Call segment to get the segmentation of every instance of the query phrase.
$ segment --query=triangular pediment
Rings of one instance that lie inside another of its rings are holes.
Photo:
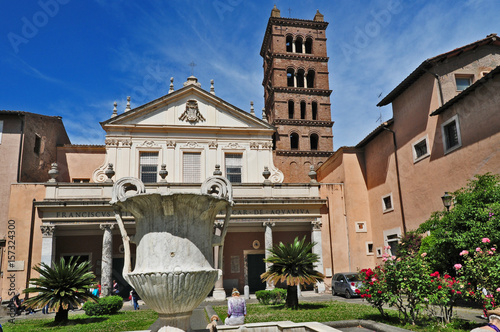
[[[210,127],[210,128],[253,129],[274,130],[274,127],[252,115],[242,110],[195,85],[189,85],[159,98],[155,100],[126,112],[101,123],[104,129],[111,127],[119,126],[139,128],[142,127],[148,128],[161,127],[188,127],[192,130],[200,129]]]

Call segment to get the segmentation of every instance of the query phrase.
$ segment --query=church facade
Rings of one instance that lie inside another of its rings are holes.
[[[175,193],[182,192],[199,193],[201,182],[216,173],[227,177],[232,183],[235,204],[224,246],[222,275],[215,287],[214,296],[225,297],[225,292],[235,287],[241,290],[248,284],[251,292],[269,287],[259,279],[266,267],[263,259],[273,243],[290,242],[297,237],[318,242],[315,250],[321,257],[321,213],[326,201],[320,198],[318,185],[312,175],[305,174],[309,180],[305,183],[285,183],[283,172],[275,166],[273,159],[273,134],[276,129],[265,120],[257,118],[252,110],[246,112],[217,97],[213,83],[205,90],[194,76],[190,76],[180,89],[174,89],[173,79],[168,94],[132,110],[129,103],[120,115],[115,107],[110,118],[100,124],[106,133],[105,145],[93,146],[65,144],[57,148],[57,162],[48,173],[48,181],[43,183],[19,183],[11,186],[8,218],[15,224],[17,238],[30,239],[26,241],[18,240],[14,258],[5,257],[3,266],[2,297],[9,298],[12,290],[18,291],[27,287],[32,267],[41,262],[50,265],[52,261],[73,256],[90,261],[98,278],[117,280],[122,295],[127,296],[129,287],[122,277],[124,253],[121,239],[110,203],[113,183],[123,177],[137,177],[144,183],[147,192]],[[134,235],[134,218],[125,214],[124,219],[128,233]],[[221,224],[222,219],[214,225],[214,233]],[[102,278],[107,271],[113,275]],[[103,284],[104,289],[112,286]]]

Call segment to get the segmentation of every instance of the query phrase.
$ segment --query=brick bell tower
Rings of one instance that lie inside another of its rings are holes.
[[[260,53],[263,58],[264,77],[263,81],[265,102],[264,115],[268,122],[277,128],[274,138],[274,163],[284,174],[284,182],[295,183],[307,183],[311,180],[308,176],[311,164],[316,170],[333,152],[331,110],[328,74],[328,62],[325,31],[328,25],[321,13],[317,12],[313,20],[282,18],[279,10],[274,6],[269,19]]]

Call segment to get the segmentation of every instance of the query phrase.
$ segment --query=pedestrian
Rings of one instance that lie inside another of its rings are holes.
[[[113,293],[116,295],[118,295],[119,291],[118,287],[118,283],[115,281],[117,280],[113,280]]]
[[[139,310],[139,303],[138,305],[139,296],[137,292],[136,292],[134,288],[132,288],[131,294],[132,298],[132,302],[133,304],[134,310]]]
[[[233,288],[232,295],[228,300],[228,315],[225,321],[225,325],[240,325],[244,324],[246,313],[246,304],[244,298],[240,297],[239,291],[235,288]]]
[[[471,330],[471,332],[486,332],[491,331],[500,332],[500,307],[493,310],[489,310],[486,312],[489,322],[486,326],[484,326]]]
[[[21,300],[19,297],[20,293],[18,292],[16,292],[14,296],[10,301],[11,301],[11,304],[10,304],[13,308],[15,315],[20,315],[23,309]]]

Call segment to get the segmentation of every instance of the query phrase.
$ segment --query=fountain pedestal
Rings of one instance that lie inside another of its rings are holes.
[[[223,241],[226,234],[232,207],[232,191],[230,182],[223,177],[215,176],[207,179],[203,184],[201,194],[184,193],[166,194],[146,193],[143,183],[135,178],[123,178],[116,182],[113,189],[113,198],[111,202],[115,210],[115,215],[122,237],[125,254],[123,276],[149,307],[159,313],[159,319],[150,327],[153,332],[164,326],[172,326],[191,332],[190,319],[193,311],[206,297],[212,289],[219,275],[219,270],[214,268],[213,246],[219,246],[218,266],[221,266]],[[131,268],[130,240],[121,217],[122,212],[129,212],[134,216],[136,225],[134,240],[136,244],[136,263],[133,272]],[[214,235],[214,224],[217,214],[225,209],[224,223],[220,235]]]

